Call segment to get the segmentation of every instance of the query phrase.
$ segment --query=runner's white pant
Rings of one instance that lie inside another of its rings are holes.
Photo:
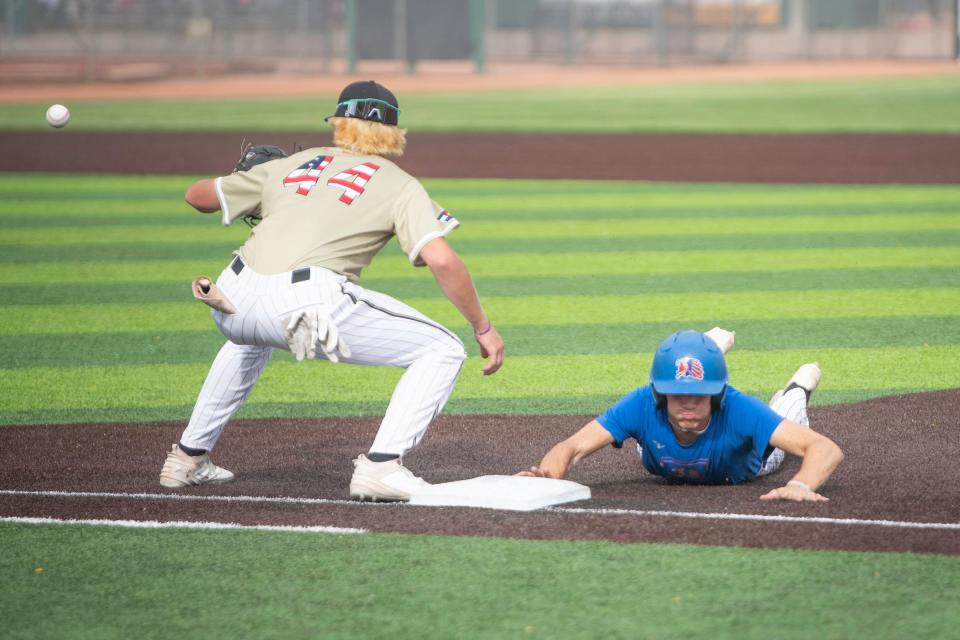
[[[287,319],[292,313],[321,306],[329,315],[352,354],[340,361],[354,364],[399,366],[406,369],[396,387],[370,451],[401,456],[421,440],[434,417],[441,411],[452,391],[466,354],[463,344],[456,335],[419,312],[389,296],[365,289],[326,269],[314,267],[273,275],[259,275],[237,258],[220,274],[217,284],[236,307],[238,313],[229,315],[213,310],[214,321],[228,340],[217,354],[201,390],[188,425],[180,440],[187,447],[212,450],[232,415],[240,408],[264,369],[275,347],[290,350],[282,334]]]
[[[809,419],[807,413],[807,401],[806,394],[803,389],[796,387],[776,398],[772,399],[769,405],[776,413],[785,418],[804,426],[809,427]],[[785,452],[779,448],[775,448],[759,471],[757,477],[765,476],[779,469],[785,457]]]

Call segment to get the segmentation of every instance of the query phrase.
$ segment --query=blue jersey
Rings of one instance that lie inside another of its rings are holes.
[[[614,446],[621,447],[625,438],[634,437],[642,448],[642,463],[650,473],[682,481],[711,484],[738,483],[754,478],[772,449],[769,445],[770,437],[783,418],[759,400],[728,386],[720,409],[712,414],[708,429],[691,444],[685,445],[678,442],[668,421],[666,411],[657,409],[652,387],[648,385],[633,391],[607,410],[597,420],[615,439]]]

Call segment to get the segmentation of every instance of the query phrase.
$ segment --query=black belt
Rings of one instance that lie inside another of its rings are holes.
[[[309,267],[302,268],[291,271],[291,283],[296,283],[310,280],[311,271]],[[240,256],[235,256],[230,265],[231,270],[238,276],[246,266]]]

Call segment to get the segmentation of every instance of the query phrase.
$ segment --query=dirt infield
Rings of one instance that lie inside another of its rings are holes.
[[[960,183],[960,135],[789,135],[659,134],[591,135],[423,133],[411,136],[406,155],[398,163],[415,176],[430,178],[508,178],[695,181],[797,183]],[[195,133],[46,131],[0,133],[0,171],[72,172],[113,174],[222,175],[229,172],[237,158],[242,139],[277,144],[291,150],[300,144],[306,147],[331,144],[328,134],[283,132]],[[576,162],[585,149],[604,149],[603,163]]]
[[[351,503],[346,500],[352,458],[367,448],[379,422],[369,418],[239,421],[228,428],[216,452],[216,462],[238,473],[234,483],[177,492],[160,488],[157,479],[167,448],[179,437],[182,424],[97,424],[0,428],[0,515],[82,519],[185,520],[262,524],[313,525],[363,528],[379,532],[517,537],[533,539],[577,539],[729,545],[753,547],[960,553],[960,468],[950,462],[960,457],[956,417],[960,411],[960,389],[811,409],[813,426],[837,441],[848,457],[823,490],[831,502],[819,504],[765,503],[758,496],[790,478],[799,461],[790,459],[775,476],[739,486],[701,487],[669,484],[644,472],[632,447],[604,449],[575,468],[569,478],[591,486],[594,498],[555,510],[528,512]],[[511,474],[536,461],[552,443],[582,425],[588,417],[447,416],[439,418],[405,463],[433,483],[491,474]],[[736,514],[802,519],[730,520]],[[953,523],[953,529],[922,528],[908,523]],[[150,494],[146,496],[68,495],[73,492]],[[268,499],[281,497],[313,499],[303,503]],[[189,500],[178,496],[207,496],[210,500]],[[66,494],[18,493],[43,491]],[[685,512],[686,517],[664,512]]]

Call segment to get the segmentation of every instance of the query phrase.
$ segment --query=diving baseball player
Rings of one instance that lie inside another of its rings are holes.
[[[786,452],[803,458],[799,471],[783,486],[762,495],[761,500],[827,501],[818,491],[843,459],[843,453],[833,441],[809,428],[806,406],[822,375],[816,362],[802,365],[782,390],[777,392],[768,405],[729,386],[724,353],[733,345],[734,333],[715,328],[705,334],[692,331],[677,332],[662,342],[654,356],[650,374],[650,384],[634,390],[572,436],[553,447],[539,464],[518,475],[561,478],[579,461],[608,444],[619,448],[627,438],[635,438],[643,466],[648,472],[681,482],[704,484],[736,484],[775,472],[780,466]]]
[[[359,285],[361,272],[394,235],[413,266],[428,266],[442,291],[472,326],[483,357],[489,359],[482,372],[488,376],[501,368],[504,343],[484,311],[467,268],[444,238],[460,223],[430,198],[419,182],[383,156],[401,156],[406,132],[397,126],[400,109],[394,94],[374,81],[350,83],[341,94],[334,114],[326,119],[334,130],[335,147],[311,148],[286,157],[277,147],[265,161],[225,177],[197,181],[186,191],[186,201],[201,212],[221,211],[225,226],[243,217],[258,223],[214,284],[201,278],[194,285],[194,294],[212,306],[214,321],[227,340],[213,362],[180,443],[173,445],[160,474],[161,485],[174,488],[233,480],[234,474],[211,463],[208,453],[256,383],[275,348],[291,350],[299,360],[313,357],[354,364],[404,367],[369,453],[356,457],[349,492],[354,499],[403,501],[426,483],[403,466],[400,457],[419,442],[448,399],[466,357],[464,345],[454,333],[408,305]]]

